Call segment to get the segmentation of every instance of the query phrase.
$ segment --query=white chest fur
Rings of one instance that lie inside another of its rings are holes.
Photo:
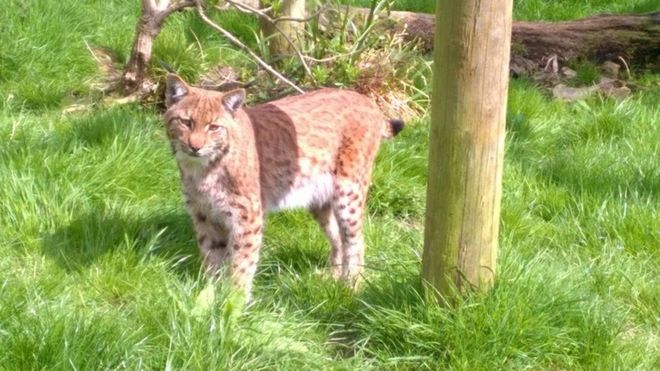
[[[183,155],[178,156],[188,190],[188,196],[196,207],[208,212],[219,207],[227,202],[227,196],[220,185],[220,178],[224,175],[208,169],[208,162],[203,159],[193,158]],[[285,193],[270,199],[266,190],[266,211],[271,212],[280,210],[301,208],[305,209],[326,204],[332,200],[334,187],[333,177],[331,173],[322,173],[309,177],[301,177],[295,180],[292,187]]]
[[[275,200],[269,200],[267,207],[269,211],[274,211],[286,209],[301,208],[309,209],[312,206],[317,206],[324,205],[332,199],[333,191],[333,179],[331,174],[327,173],[308,178],[300,179],[295,182],[293,187],[289,189],[287,193]]]
[[[223,189],[219,185],[219,173],[209,171],[208,166],[208,161],[204,159],[192,158],[183,155],[179,159],[182,170],[182,175],[184,179],[184,192],[195,212],[212,213],[226,203],[226,195]]]

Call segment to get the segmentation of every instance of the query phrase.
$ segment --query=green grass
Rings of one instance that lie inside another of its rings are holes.
[[[599,97],[572,104],[553,101],[531,82],[516,80],[510,86],[498,279],[491,293],[470,295],[451,307],[438,306],[421,295],[419,275],[425,196],[428,117],[412,123],[399,137],[381,147],[368,206],[366,286],[357,296],[319,274],[327,264],[328,246],[314,222],[302,211],[270,216],[255,286],[255,304],[243,312],[222,286],[217,288],[216,299],[208,312],[196,312],[198,295],[204,290],[191,224],[183,209],[177,172],[157,112],[147,106],[95,107],[84,113],[62,115],[60,110],[73,100],[93,95],[86,82],[98,77],[83,41],[111,47],[125,60],[137,12],[137,2],[128,8],[123,1],[86,2],[60,1],[58,5],[14,0],[0,10],[0,17],[9,27],[0,28],[0,141],[0,358],[0,369],[366,369],[650,369],[660,368],[660,127],[658,75],[634,75],[639,91],[621,103]],[[187,14],[170,21],[157,43],[156,56],[173,64],[190,78],[219,60],[248,67],[250,63]],[[518,16],[548,19],[578,17],[598,11],[630,11],[650,2],[515,2]],[[225,21],[249,43],[252,22],[231,14]]]

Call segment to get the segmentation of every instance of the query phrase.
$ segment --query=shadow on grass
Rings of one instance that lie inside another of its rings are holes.
[[[624,164],[599,158],[592,159],[586,158],[584,154],[577,154],[575,149],[568,149],[564,152],[539,160],[527,154],[531,150],[523,147],[532,144],[517,144],[518,147],[509,153],[508,161],[519,166],[536,179],[553,184],[574,194],[595,196],[600,198],[617,197],[623,194],[637,194],[642,197],[650,197],[654,198],[660,196],[660,172],[647,163],[633,162],[629,164]],[[600,154],[594,151],[594,157]],[[607,156],[613,157],[611,153]]]
[[[368,347],[372,350],[387,346],[379,343],[381,337],[388,338],[395,342],[405,337],[399,328],[393,327],[386,321],[379,324],[381,316],[390,313],[402,314],[407,313],[411,320],[422,315],[426,307],[420,274],[410,271],[406,273],[385,274],[373,279],[367,279],[360,290],[356,294],[344,287],[345,296],[343,304],[324,304],[325,310],[314,309],[312,317],[329,327],[329,343],[334,349],[337,355],[343,358],[350,358],[366,346],[365,339],[369,339]],[[434,350],[434,354],[425,355],[434,358],[439,358],[443,350],[439,348]],[[319,303],[309,303],[315,307],[319,307]],[[387,334],[388,330],[395,332]]]
[[[291,246],[269,247],[267,241],[264,245],[264,249],[266,249],[264,258],[261,260],[262,270],[260,274],[266,275],[277,274],[277,272],[283,270],[300,275],[306,275],[318,269],[325,269],[328,265],[328,257],[330,250],[329,244],[322,247],[324,248],[316,248],[317,244],[311,242],[305,246]]]
[[[41,237],[41,249],[43,254],[68,272],[75,272],[89,267],[106,255],[128,250],[134,252],[137,257],[141,259],[146,256],[152,256],[172,262],[174,272],[185,277],[197,276],[200,272],[201,264],[189,215],[182,208],[168,212],[154,213],[146,216],[129,214],[120,210],[104,210],[84,212],[68,223]],[[309,220],[306,224],[312,231],[306,231],[299,227],[292,238],[283,240],[278,234],[284,231],[288,233],[294,222],[290,220],[285,220],[269,234],[268,227],[264,243],[264,255],[260,263],[261,269],[260,276],[270,278],[282,271],[297,275],[304,275],[327,266],[330,247],[323,233],[313,221]],[[295,235],[309,233],[311,237],[307,240]],[[298,245],[299,240],[306,242]]]
[[[193,257],[175,265],[174,271],[184,276],[196,275],[199,270],[193,232],[189,216],[181,210],[146,217],[132,216],[116,211],[103,211],[83,213],[66,225],[61,226],[53,232],[42,236],[41,247],[43,254],[68,272],[75,272],[90,266],[106,255],[130,250],[140,259],[150,256],[172,261],[179,260],[185,256]]]
[[[411,310],[411,315],[418,315],[425,302],[423,298],[421,277],[416,267],[406,267],[405,271],[385,269],[371,272],[368,267],[366,278],[358,292],[354,292],[342,282],[334,280],[329,274],[318,274],[318,270],[323,271],[327,269],[327,259],[314,268],[317,272],[287,274],[278,276],[275,272],[268,272],[267,276],[258,277],[255,296],[259,302],[258,306],[267,311],[284,306],[288,311],[303,313],[309,322],[316,323],[327,333],[329,345],[336,356],[342,358],[351,358],[364,346],[363,342],[370,334],[371,315],[375,313],[396,312]]]
[[[648,13],[652,12],[657,13],[658,8],[658,4],[657,0],[648,0],[640,2],[634,3],[630,7],[630,8],[625,10],[625,12],[634,13]]]
[[[603,145],[585,148],[586,139],[577,137],[559,139],[552,145],[540,143],[534,140],[529,124],[515,116],[508,120],[507,125],[509,146],[505,158],[507,162],[519,166],[529,176],[567,190],[574,194],[589,195],[603,198],[632,193],[638,194],[643,197],[660,197],[660,174],[652,160],[631,152],[621,152],[620,148],[609,149],[614,133],[603,140]],[[624,137],[616,142],[623,143],[628,137]],[[628,150],[622,145],[622,149]]]
[[[305,210],[290,210],[283,212],[268,214],[266,222],[262,250],[258,271],[257,280],[271,281],[279,279],[278,277],[282,272],[299,276],[303,276],[327,267],[330,253],[330,244],[325,234],[319,226],[313,219],[310,213]]]
[[[62,140],[67,141],[88,147],[102,146],[106,146],[115,141],[129,142],[134,141],[136,137],[149,137],[154,130],[159,130],[164,137],[165,130],[159,118],[152,112],[134,109],[133,107],[117,107],[111,109],[94,111],[92,114],[76,117],[70,120],[71,125],[66,127],[65,131],[59,133]]]

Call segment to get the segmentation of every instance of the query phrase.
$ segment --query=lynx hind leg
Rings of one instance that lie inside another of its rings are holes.
[[[336,182],[333,204],[333,209],[339,229],[342,242],[342,272],[341,277],[351,286],[355,289],[357,288],[363,272],[364,262],[364,250],[363,223],[364,209],[366,198],[366,191],[362,184],[353,180],[345,179],[341,179]]]
[[[363,220],[372,168],[380,142],[380,130],[378,126],[372,125],[355,125],[350,128],[350,136],[345,137],[338,154],[335,175],[333,203],[333,210],[338,223],[342,240],[342,277],[354,290],[359,288],[364,268],[364,262],[365,250],[363,232]]]
[[[332,204],[329,203],[318,208],[312,209],[311,212],[313,216],[325,233],[331,245],[330,259],[331,271],[333,278],[338,279],[342,277],[343,255],[342,244],[342,240],[339,226],[332,207]]]

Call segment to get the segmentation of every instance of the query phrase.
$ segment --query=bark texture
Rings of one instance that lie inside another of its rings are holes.
[[[304,22],[284,20],[273,23],[271,21],[261,18],[261,24],[262,30],[268,39],[269,50],[272,55],[278,55],[291,54],[293,47],[291,44],[300,45],[300,40],[303,36],[303,32],[305,24]],[[273,14],[271,18],[276,20],[280,17],[303,19],[306,15],[305,0],[283,0],[280,12]],[[262,8],[265,8],[265,4],[262,4]]]
[[[513,74],[526,74],[545,67],[550,58],[556,58],[561,65],[576,59],[590,61],[599,64],[608,60],[622,64],[621,58],[629,65],[660,71],[660,12],[646,14],[630,15],[600,15],[572,21],[556,22],[514,22],[512,27],[511,60],[510,69]],[[389,26],[391,31],[406,31],[404,39],[419,41],[424,51],[432,51],[434,43],[435,17],[429,14],[394,11],[387,15],[381,15],[392,20]],[[367,9],[358,9],[362,13],[367,13]]]
[[[130,94],[146,95],[152,92],[154,86],[147,74],[152,54],[153,42],[160,32],[165,20],[171,13],[195,5],[192,1],[183,0],[170,4],[170,0],[162,0],[158,3],[154,0],[142,0],[142,13],[137,25],[134,42],[130,56],[125,68],[122,79],[123,88],[125,93]]]
[[[431,114],[427,200],[423,270],[423,278],[444,297],[474,288],[487,289],[492,285],[495,273],[499,224],[506,105],[509,76],[508,72],[511,35],[512,0],[495,0],[484,2],[477,0],[441,0],[438,7],[443,12],[438,12],[434,56],[433,92]]]

